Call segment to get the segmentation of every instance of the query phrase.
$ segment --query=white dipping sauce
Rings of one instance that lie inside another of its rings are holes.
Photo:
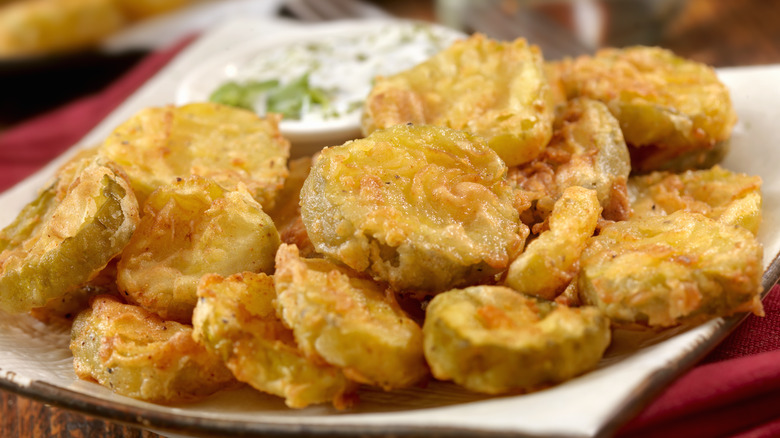
[[[305,74],[309,73],[309,88],[323,91],[327,96],[327,106],[311,105],[302,109],[300,118],[288,118],[281,121],[279,131],[293,143],[293,156],[310,154],[324,146],[335,145],[360,136],[360,120],[363,103],[377,75],[392,75],[421,63],[466,35],[457,31],[430,23],[396,20],[358,20],[309,25],[297,25],[281,33],[266,35],[252,40],[205,60],[181,81],[177,94],[177,104],[209,100],[212,93],[227,82],[235,82],[241,85],[250,81],[261,82],[276,79],[281,86],[299,79]],[[265,113],[265,95],[258,95],[253,108],[261,115]]]
[[[301,122],[320,122],[359,113],[363,102],[371,89],[374,77],[378,75],[391,75],[419,64],[445,48],[463,36],[455,31],[423,23],[411,22],[387,22],[364,33],[340,35],[336,34],[310,40],[297,41],[288,45],[262,51],[242,65],[235,64],[228,66],[225,71],[227,77],[234,81],[241,82],[252,80],[261,81],[276,79],[283,85],[308,73],[310,87],[322,89],[329,98],[330,108],[326,109],[319,105],[313,105],[303,112]],[[256,111],[263,113],[262,105],[256,105]]]

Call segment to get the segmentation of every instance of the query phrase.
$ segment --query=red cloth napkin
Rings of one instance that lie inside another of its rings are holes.
[[[640,438],[649,437],[751,437],[780,437],[780,286],[775,286],[763,300],[766,315],[762,317],[750,316],[699,365],[678,379],[641,413],[621,430],[620,436]]]
[[[704,437],[731,436],[745,438],[780,436],[780,288],[776,286],[764,300],[766,316],[762,318],[751,316],[697,367],[683,375],[627,425],[617,435],[628,437]],[[0,135],[0,191],[4,190],[44,165],[75,143],[142,84],[159,70],[188,43],[188,39],[169,49],[150,55],[119,80],[99,94],[82,99],[59,109],[26,122]]]

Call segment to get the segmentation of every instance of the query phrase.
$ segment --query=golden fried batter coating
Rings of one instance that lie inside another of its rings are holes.
[[[123,14],[131,20],[137,20],[165,13],[182,7],[195,2],[195,0],[108,0],[122,10]]]
[[[599,202],[603,209],[603,217],[608,220],[624,220],[631,215],[626,186],[631,169],[630,156],[618,123],[603,103],[591,99],[577,98],[562,106],[556,115],[554,135],[549,145],[538,158],[527,164],[511,168],[508,173],[508,179],[512,185],[526,192],[535,202],[532,209],[525,213],[523,218],[526,223],[534,223],[546,218],[555,202],[567,187],[576,186],[596,190]]]
[[[144,214],[136,231],[122,255],[118,268],[118,286],[128,300],[158,314],[163,318],[189,323],[196,303],[197,283],[202,275],[212,273],[227,275],[244,271],[273,272],[274,256],[280,240],[272,221],[241,183],[234,191],[227,191],[209,179],[192,176],[168,186],[164,186],[152,193],[144,206]]]
[[[271,209],[287,175],[286,162],[289,156],[289,142],[281,136],[278,127],[279,117],[272,115],[262,119],[251,111],[213,103],[193,103],[179,107],[170,106],[144,109],[122,124],[105,140],[100,152],[120,164],[127,172],[137,196],[141,202],[158,187],[193,174],[210,178],[227,189],[233,189],[242,182],[252,195],[266,209]]]
[[[425,355],[434,376],[439,379],[450,380],[472,391],[493,394],[530,391],[567,380],[594,368],[602,357],[611,340],[610,321],[593,307],[570,308],[536,300],[501,286],[476,286],[463,289],[456,289],[439,294],[429,304],[423,328]]]
[[[323,150],[305,183],[301,195],[301,214],[310,238],[318,252],[331,256],[358,271],[365,271],[399,289],[413,289],[439,292],[455,286],[474,284],[488,279],[505,268],[521,249],[528,231],[520,222],[512,191],[505,179],[506,167],[497,155],[480,138],[464,132],[442,127],[398,125],[389,129],[374,132],[368,137]]]
[[[517,291],[549,300],[553,300],[565,289],[577,272],[579,258],[589,238],[594,234],[601,210],[595,191],[577,186],[566,188],[561,198],[557,201],[549,218],[549,229],[543,232],[535,239],[527,247],[510,266],[505,279],[505,284]]]
[[[666,172],[655,172],[647,175],[635,176],[630,179],[630,189],[633,199],[632,205],[635,216],[665,215],[681,209],[700,213],[724,223],[743,226],[755,235],[758,231],[762,215],[761,177],[732,172],[719,166],[706,170],[692,170],[677,174]]]
[[[91,308],[79,314],[73,325],[70,348],[74,357],[74,370],[80,378],[95,381],[119,394],[151,402],[168,403],[194,400],[236,385],[236,381],[218,356],[212,354],[192,339],[192,327],[175,322],[162,320],[157,316],[137,306],[125,304],[110,296],[99,296],[94,299]]]
[[[347,377],[358,382],[382,387],[386,390],[408,387],[422,381],[429,373],[424,359],[421,328],[403,312],[390,290],[369,279],[360,276],[323,259],[300,259],[296,246],[282,244],[277,254],[274,281],[277,293],[277,313],[288,327],[292,329],[297,343],[306,356],[341,368]]]
[[[389,77],[378,77],[364,105],[363,130],[365,134],[399,124],[431,124],[469,131],[485,138],[490,146],[510,166],[527,162],[536,157],[544,148],[552,135],[553,105],[552,96],[543,67],[542,55],[537,47],[528,45],[523,39],[507,42],[491,40],[478,33],[467,39],[455,42],[452,46],[413,68]]]
[[[120,29],[126,24],[127,20],[113,1],[101,0],[24,0],[0,7],[0,57],[14,57],[37,56],[53,52],[80,49],[91,46]]]
[[[246,272],[233,275],[227,278],[214,274],[203,276],[198,287],[198,302],[193,315],[194,339],[221,357],[239,381],[246,382],[256,389],[285,398],[285,403],[291,408],[302,408],[315,403],[331,402],[337,407],[343,408],[349,404],[349,396],[358,386],[347,379],[339,368],[316,363],[304,357],[294,339],[292,331],[286,327],[277,316],[273,303],[276,297],[273,278],[265,274]]]
[[[44,306],[31,309],[30,315],[45,323],[51,323],[70,324],[81,311],[89,308],[92,298],[98,295],[113,295],[119,298],[120,294],[116,285],[117,258],[115,258],[91,280],[62,296],[49,300]]]
[[[38,198],[26,206],[12,223],[0,232],[0,309],[16,313],[43,306],[50,300],[62,297],[95,277],[109,262],[125,248],[139,222],[138,204],[122,171],[113,163],[100,158],[88,158],[70,163],[62,169],[52,183],[39,194]]]
[[[711,318],[749,311],[763,315],[760,299],[763,249],[750,232],[742,227],[717,222],[698,213],[680,210],[666,216],[648,216],[615,223],[603,229],[599,235],[591,239],[580,259],[580,273],[578,277],[578,290],[583,302],[598,306],[614,322],[621,325],[642,325],[662,327],[701,322]]]
[[[285,181],[284,186],[279,194],[277,203],[273,210],[269,211],[269,215],[273,220],[280,235],[281,241],[288,244],[293,244],[297,246],[302,256],[307,257],[315,255],[315,249],[309,238],[301,217],[300,198],[300,191],[309,173],[312,163],[312,157],[301,157],[290,161],[288,165],[289,169],[289,175]]]
[[[729,138],[737,118],[727,89],[711,67],[675,56],[672,52],[661,48],[636,46],[623,49],[602,49],[595,54],[561,62],[558,66],[561,70],[560,77],[569,98],[582,96],[603,101],[619,121],[627,143],[632,147],[632,170],[643,172],[654,170],[683,170],[687,167],[711,167],[711,154],[721,158],[723,145]]]

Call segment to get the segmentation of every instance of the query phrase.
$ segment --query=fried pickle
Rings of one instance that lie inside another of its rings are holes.
[[[527,164],[509,169],[508,179],[513,186],[528,193],[533,203],[532,208],[524,212],[523,221],[530,225],[544,220],[566,187],[577,186],[595,190],[605,219],[614,221],[627,219],[631,213],[627,192],[627,182],[631,169],[630,156],[618,123],[603,103],[588,98],[577,98],[560,107],[555,120],[555,129],[551,142],[538,158]]]
[[[295,246],[282,244],[277,254],[274,279],[277,295],[277,314],[292,331],[299,346],[306,356],[341,368],[347,377],[357,382],[378,386],[386,390],[408,387],[421,382],[429,373],[424,359],[421,328],[403,312],[390,290],[370,279],[361,277],[324,259],[302,259]]]
[[[425,355],[434,376],[442,380],[450,380],[472,391],[491,394],[531,391],[567,380],[594,368],[602,357],[611,340],[610,323],[595,307],[570,308],[531,298],[501,286],[476,286],[463,289],[456,289],[439,294],[428,305],[425,323],[423,327]]]
[[[78,50],[91,46],[125,26],[127,19],[112,0],[27,0],[17,2],[0,7],[0,58],[40,56],[54,52]]]
[[[273,278],[265,274],[246,272],[233,275],[227,278],[214,274],[203,276],[198,287],[198,302],[193,315],[194,339],[221,357],[237,379],[261,391],[282,397],[290,408],[302,408],[312,404],[330,402],[340,408],[348,406],[357,385],[347,379],[339,368],[317,363],[304,357],[294,339],[292,331],[277,317],[273,302],[276,298]]]
[[[302,256],[307,257],[314,256],[316,252],[309,238],[301,217],[300,192],[305,180],[308,176],[312,163],[312,157],[301,157],[290,161],[288,165],[289,169],[289,174],[279,195],[275,208],[267,213],[273,220],[280,235],[281,241],[288,244],[296,244]]]
[[[98,296],[93,301],[91,308],[80,313],[73,324],[70,347],[74,358],[74,370],[80,379],[93,380],[119,394],[155,403],[169,403],[195,400],[236,385],[236,381],[218,356],[212,354],[192,339],[192,327],[171,321],[165,321],[137,306],[123,303],[113,296]]]
[[[615,223],[604,228],[599,235],[591,239],[580,259],[580,271],[577,281],[580,297],[584,303],[597,306],[617,325],[662,327],[699,323],[712,318],[750,311],[758,315],[764,314],[760,300],[763,248],[748,230],[739,226],[717,222],[698,213],[680,210],[665,216],[648,216]]]
[[[274,115],[261,118],[251,111],[213,103],[193,103],[178,107],[155,107],[143,109],[118,127],[109,135],[100,149],[100,153],[119,163],[127,172],[141,204],[151,192],[160,186],[172,183],[178,178],[196,175],[210,178],[227,189],[233,189],[242,182],[255,199],[267,210],[273,207],[277,193],[282,187],[288,171],[286,166],[290,145],[281,135],[278,128],[279,117]]]
[[[95,277],[128,243],[139,222],[138,204],[124,175],[115,163],[99,158],[88,158],[72,162],[60,170],[51,184],[40,193],[37,199],[25,206],[15,220],[0,232],[0,309],[14,313],[23,312],[46,305],[50,300],[62,297]]]
[[[762,201],[760,177],[733,172],[718,166],[705,170],[692,170],[677,174],[666,172],[656,172],[631,178],[629,185],[633,200],[632,205],[635,216],[665,215],[683,209],[699,213],[727,224],[739,225],[756,234],[760,225]]]
[[[109,264],[92,279],[86,283],[63,295],[49,300],[43,307],[36,307],[30,310],[30,315],[42,322],[49,323],[70,324],[80,312],[90,307],[90,303],[93,297],[100,295],[109,295],[120,296],[116,283],[116,272],[117,258],[114,258]]]
[[[552,135],[553,98],[544,70],[541,52],[523,39],[507,42],[492,40],[478,33],[469,38],[456,42],[447,49],[413,68],[389,77],[378,77],[365,103],[362,125],[365,134],[399,124],[431,124],[469,131],[485,138],[488,144],[510,166],[528,162],[540,154]]]
[[[151,194],[145,204],[140,224],[125,250],[119,263],[117,282],[120,290],[129,301],[168,319],[189,323],[196,303],[197,284],[201,276],[208,273],[227,275],[243,271],[272,272],[275,252],[280,242],[278,233],[271,219],[240,183],[236,190],[228,191],[209,179],[196,176],[192,176],[168,186],[163,186]]]
[[[723,156],[737,118],[727,89],[711,67],[675,56],[672,52],[661,48],[636,46],[622,49],[609,48],[600,50],[593,56],[584,56],[559,62],[560,76],[568,98],[585,97],[603,101],[620,123],[625,140],[631,148],[633,170],[640,172],[659,170],[679,171],[694,167],[710,167]]]
[[[316,249],[358,271],[368,271],[373,277],[389,282],[395,289],[412,289],[438,292],[453,287],[486,281],[505,268],[522,249],[528,230],[520,221],[512,190],[505,179],[506,167],[493,150],[480,138],[464,132],[442,127],[398,125],[391,128],[374,132],[368,137],[323,150],[314,164],[301,192],[301,215],[309,236]]]
[[[541,233],[539,237],[529,243],[526,249],[511,264],[505,278],[505,284],[517,291],[549,300],[553,300],[565,289],[577,272],[579,258],[589,238],[594,234],[601,210],[595,191],[577,186],[573,186],[566,189],[560,199],[556,202],[549,220],[549,229]]]

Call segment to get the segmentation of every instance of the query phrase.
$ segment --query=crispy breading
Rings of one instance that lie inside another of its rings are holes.
[[[300,192],[305,180],[308,176],[312,163],[312,157],[302,157],[288,161],[289,175],[285,181],[284,186],[279,194],[277,203],[273,210],[269,211],[269,215],[273,220],[280,235],[281,241],[288,244],[295,244],[304,257],[315,255],[315,249],[309,238],[301,217],[300,198]]]
[[[192,327],[171,321],[165,321],[138,306],[126,304],[111,296],[98,296],[93,300],[91,308],[80,313],[73,324],[70,347],[74,358],[74,369],[78,377],[87,380],[93,380],[119,394],[151,402],[166,403],[196,400],[220,390],[236,385],[236,381],[219,357],[210,353],[192,339]]]
[[[632,206],[635,216],[666,215],[681,209],[700,213],[724,223],[743,226],[755,235],[758,231],[762,216],[761,177],[733,172],[718,166],[705,170],[692,170],[677,174],[666,172],[654,172],[650,174],[632,177],[628,183],[632,197]]]
[[[576,98],[560,107],[555,120],[555,130],[551,142],[538,158],[527,164],[509,169],[508,179],[512,185],[529,194],[535,202],[530,210],[524,213],[523,218],[529,225],[545,219],[553,205],[567,187],[578,186],[595,190],[603,210],[603,217],[608,220],[623,220],[629,217],[630,213],[626,184],[631,170],[630,156],[618,123],[603,103],[588,98]]]
[[[214,274],[205,275],[199,282],[198,293],[199,300],[193,315],[194,339],[221,357],[238,380],[244,382],[261,391],[283,397],[289,407],[302,408],[315,403],[332,402],[336,407],[343,408],[349,405],[357,385],[347,379],[339,368],[315,362],[306,358],[297,346],[292,333],[277,316],[274,304],[276,297],[273,277],[260,273],[244,272],[225,277]]]
[[[740,226],[721,223],[697,213],[680,210],[665,216],[646,216],[615,223],[601,230],[599,235],[591,239],[580,259],[580,273],[578,277],[578,291],[583,302],[597,306],[617,325],[642,325],[657,327],[699,323],[712,318],[750,311],[759,315],[763,314],[760,298],[763,255],[762,247],[748,230]]]
[[[289,143],[280,133],[278,128],[279,116],[272,115],[262,118],[250,111],[213,103],[193,103],[178,107],[152,107],[141,110],[114,130],[100,147],[100,153],[119,163],[127,173],[141,204],[151,192],[160,186],[173,183],[176,179],[196,175],[210,178],[227,189],[233,189],[241,182],[265,209],[271,209],[288,173],[286,163],[289,156]]]
[[[492,40],[478,33],[469,38],[455,42],[450,47],[413,68],[392,76],[377,78],[364,106],[363,129],[365,134],[399,124],[431,124],[469,131],[485,138],[490,145],[509,166],[527,162],[536,157],[544,148],[552,134],[553,98],[543,67],[542,55],[538,48],[528,44],[523,38],[508,42]]]
[[[513,192],[505,179],[506,167],[494,151],[480,138],[464,132],[442,127],[397,125],[391,128],[374,132],[368,137],[323,150],[313,167],[301,192],[301,214],[310,238],[318,252],[328,255],[358,271],[367,271],[376,278],[389,282],[394,288],[440,291],[453,287],[485,281],[504,269],[521,250],[528,231],[519,221]]]
[[[117,285],[128,300],[158,314],[163,318],[189,323],[196,303],[197,283],[202,275],[212,273],[227,275],[244,271],[273,272],[275,252],[280,242],[279,235],[270,218],[240,183],[236,190],[228,191],[209,179],[196,176],[192,176],[168,186],[163,186],[151,194],[144,205],[144,214],[118,265]]]
[[[81,311],[89,308],[92,298],[98,295],[108,295],[121,296],[116,285],[117,258],[115,258],[91,280],[62,296],[51,299],[44,306],[31,309],[29,314],[42,322],[50,323],[70,324]]]
[[[95,277],[128,243],[139,222],[139,214],[137,201],[124,174],[114,163],[101,158],[88,157],[70,163],[59,172],[52,183],[40,193],[37,199],[26,205],[14,221],[0,232],[0,308],[9,312],[24,312],[36,307],[42,307],[50,300],[62,297]]]
[[[573,186],[566,189],[555,204],[548,220],[549,229],[541,233],[539,237],[529,243],[525,250],[511,264],[505,278],[505,284],[517,291],[549,300],[553,300],[565,289],[577,272],[579,258],[588,240],[594,233],[601,211],[595,191],[577,186]]]
[[[46,55],[51,53],[80,49],[91,46],[125,26],[128,21],[122,12],[112,0],[27,0],[16,2],[0,7],[0,58],[5,57],[19,58]]]
[[[442,380],[452,380],[470,390],[490,394],[532,391],[567,380],[594,368],[602,357],[611,340],[610,322],[594,307],[569,308],[531,298],[501,286],[476,286],[463,289],[456,289],[439,294],[428,305],[425,323],[423,327],[425,354],[434,376]]]
[[[683,170],[690,167],[710,167],[715,159],[722,158],[723,150],[737,119],[728,90],[711,67],[676,56],[669,50],[653,47],[636,46],[621,49],[609,48],[600,50],[593,56],[583,56],[562,61],[556,66],[561,69],[559,76],[569,98],[582,96],[603,101],[619,121],[626,141],[632,148],[632,167],[634,171],[645,172],[655,170]]]
[[[420,383],[429,373],[423,355],[421,328],[403,312],[390,290],[382,285],[323,259],[301,259],[295,246],[282,244],[277,254],[274,280],[277,296],[277,314],[292,331],[299,346],[306,356],[341,368],[347,377],[358,382],[378,386],[388,390],[407,387]]]

